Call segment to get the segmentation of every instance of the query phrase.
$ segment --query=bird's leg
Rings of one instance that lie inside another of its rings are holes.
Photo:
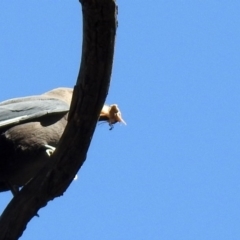
[[[46,152],[49,157],[52,155],[56,148],[50,145],[47,145],[47,144],[43,146],[46,148]],[[74,180],[77,180],[78,176],[76,175],[75,174]]]
[[[114,123],[120,122],[126,125],[126,123],[121,116],[121,114],[120,110],[116,104],[113,104],[109,106],[108,105],[104,105],[100,113],[100,118],[104,118],[102,119],[107,120],[111,128],[109,129],[112,129]]]
[[[56,148],[50,145],[44,145],[45,149],[46,147],[46,152],[49,157],[52,155]]]

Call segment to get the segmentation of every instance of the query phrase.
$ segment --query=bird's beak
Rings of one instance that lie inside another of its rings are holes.
[[[120,122],[124,124],[124,125],[128,125],[126,123],[121,116],[121,112],[119,112],[121,111],[117,112],[115,118],[117,121],[118,122]]]

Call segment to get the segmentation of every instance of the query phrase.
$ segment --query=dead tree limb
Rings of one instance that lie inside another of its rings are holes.
[[[117,24],[116,15],[117,8],[114,0],[80,0],[82,5],[83,21],[83,35],[82,58],[79,74],[74,91],[73,98],[69,114],[69,119],[68,124],[56,150],[52,156],[48,164],[14,197],[2,214],[0,220],[0,240],[14,240],[19,238],[22,234],[26,227],[28,222],[36,215],[39,209],[47,205],[48,201],[52,200],[65,192],[75,175],[85,161],[87,152],[93,135],[100,111],[105,101],[109,87],[113,58],[114,46]]]

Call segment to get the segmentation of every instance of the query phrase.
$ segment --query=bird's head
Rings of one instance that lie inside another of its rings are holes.
[[[117,104],[113,104],[109,106],[108,105],[104,105],[101,111],[100,116],[100,117],[108,122],[111,127],[116,123],[119,122],[124,124],[125,126],[126,124],[126,123],[123,119],[121,115],[120,109],[118,108]]]

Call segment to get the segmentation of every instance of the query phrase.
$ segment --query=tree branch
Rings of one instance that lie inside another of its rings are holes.
[[[0,220],[0,240],[6,239],[10,240],[17,239],[21,236],[31,218],[35,216],[40,208],[46,206],[47,202],[63,194],[70,184],[75,175],[85,161],[87,152],[93,135],[100,111],[105,101],[109,87],[113,58],[114,46],[117,23],[116,20],[116,5],[114,0],[80,0],[82,5],[83,19],[83,38],[82,57],[79,75],[77,81],[74,91],[72,102],[69,114],[68,124],[56,150],[47,165],[14,197],[2,214]]]

